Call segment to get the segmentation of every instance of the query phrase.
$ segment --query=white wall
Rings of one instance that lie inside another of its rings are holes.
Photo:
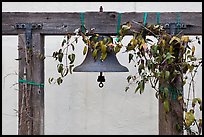
[[[96,80],[99,73],[75,73],[66,77],[66,78],[61,86],[53,85],[48,84],[47,78],[57,75],[56,70],[56,63],[50,56],[54,50],[56,50],[61,43],[63,36],[45,36],[45,54],[47,57],[45,60],[45,134],[129,134],[158,134],[158,101],[154,95],[155,92],[150,88],[146,88],[145,92],[141,95],[135,94],[133,86],[127,94],[124,90],[127,84],[126,77],[130,74],[134,74],[134,69],[131,65],[127,63],[128,58],[127,54],[120,53],[118,56],[120,63],[128,67],[131,72],[125,73],[105,73],[106,81],[104,87],[100,89]],[[19,2],[2,2],[2,12],[74,12],[99,11],[99,7],[103,6],[104,11],[131,12],[141,12],[146,11],[150,12],[157,11],[163,12],[172,11],[180,12],[185,11],[193,12],[195,11],[202,12],[202,2],[196,2],[192,3],[188,2],[183,3],[165,2],[94,2],[28,2],[24,2],[20,5]],[[3,134],[17,134],[17,116],[7,116],[12,115],[16,112],[11,109],[17,109],[17,103],[16,92],[13,87],[9,89],[7,88],[17,81],[17,76],[12,78],[8,76],[5,82],[5,87],[2,87],[2,102],[3,106],[2,113],[2,128]],[[12,61],[17,57],[17,41],[16,37],[3,37],[2,48],[3,48],[2,77],[8,74],[17,71],[18,66],[16,61]],[[84,44],[80,41],[76,50],[77,57],[75,65],[79,64],[83,61],[84,57],[81,52],[82,44]],[[202,91],[202,77],[198,75],[196,78],[196,87],[198,90],[198,96],[201,97]],[[198,46],[197,50],[199,55],[202,55],[202,46]],[[124,43],[125,43],[130,39],[127,37]],[[200,69],[199,74],[203,73]],[[11,48],[9,51],[8,47]]]

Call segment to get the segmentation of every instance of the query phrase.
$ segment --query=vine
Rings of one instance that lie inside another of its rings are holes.
[[[136,84],[135,93],[139,92],[141,95],[145,90],[146,84],[150,84],[152,88],[156,91],[155,96],[162,101],[165,112],[168,113],[171,108],[171,104],[168,100],[177,100],[182,102],[182,107],[185,115],[184,118],[183,125],[176,125],[177,130],[181,131],[186,130],[188,134],[201,134],[202,130],[202,118],[196,119],[195,116],[195,110],[197,105],[199,106],[199,110],[202,111],[202,102],[201,98],[195,97],[195,88],[194,79],[198,70],[202,65],[202,58],[195,57],[195,45],[191,44],[194,42],[201,44],[200,39],[197,35],[194,40],[187,36],[183,35],[181,30],[177,35],[172,36],[164,30],[162,25],[156,25],[148,24],[144,25],[133,20],[132,22],[128,22],[122,25],[121,26],[115,41],[112,41],[111,38],[104,37],[102,40],[98,40],[99,34],[94,34],[94,27],[89,30],[83,26],[75,30],[76,38],[70,42],[71,34],[67,34],[63,40],[60,49],[54,52],[52,56],[54,59],[58,61],[57,70],[60,75],[57,79],[49,78],[49,83],[55,82],[59,85],[63,82],[63,78],[69,73],[72,74],[72,68],[74,67],[75,55],[73,52],[80,36],[85,44],[82,52],[85,56],[89,47],[91,51],[93,58],[97,60],[97,54],[100,54],[100,60],[105,61],[108,52],[112,52],[116,54],[120,52],[122,47],[126,48],[125,52],[128,53],[128,62],[133,63],[137,70],[136,75],[130,75],[127,77],[128,85],[125,89],[126,93],[130,89],[129,85]],[[188,85],[188,97],[184,101],[183,92],[183,86],[187,83],[187,79],[191,79]],[[122,40],[127,35],[131,35],[133,36],[126,46],[122,44]],[[140,30],[134,30],[132,23],[142,26]],[[153,36],[157,41],[155,42],[147,36]],[[197,131],[192,130],[192,126],[197,125]],[[193,91],[193,96],[190,100],[190,92]],[[191,100],[191,108],[188,107]],[[65,60],[65,64],[63,64],[63,60]],[[84,31],[82,33],[82,27]]]

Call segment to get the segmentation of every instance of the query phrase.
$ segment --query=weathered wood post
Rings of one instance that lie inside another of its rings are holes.
[[[182,75],[178,75],[175,79],[171,78],[171,75],[177,70],[178,72],[182,72],[179,67],[175,68],[169,67],[165,70],[170,72],[170,78],[167,83],[165,80],[161,81],[160,80],[159,86],[161,92],[164,92],[164,88],[165,86],[168,90],[168,95],[167,100],[170,107],[169,112],[166,113],[164,109],[164,103],[160,97],[159,100],[159,135],[182,135],[183,133],[183,113],[184,115],[183,109],[183,105],[184,101],[183,98],[178,100],[178,96],[182,96],[184,95],[183,92]],[[177,35],[180,32],[177,30],[184,29],[180,26],[185,26],[185,28],[186,30],[186,26],[184,24],[180,24],[180,22],[176,23],[172,23],[168,24],[169,28],[169,34],[173,36]],[[179,57],[180,53],[179,51],[180,49],[180,43],[178,43],[178,44],[174,46],[178,47],[174,49],[177,51],[174,51],[176,59],[174,63],[181,63],[182,59],[182,57]]]
[[[25,26],[25,31],[22,32],[18,34],[19,48],[18,47],[19,53],[19,106],[18,110],[19,114],[18,134],[21,135],[43,135],[44,133],[44,37],[39,33],[38,33],[31,31],[27,33],[25,33],[27,28]],[[27,24],[19,24],[22,25],[29,25]]]

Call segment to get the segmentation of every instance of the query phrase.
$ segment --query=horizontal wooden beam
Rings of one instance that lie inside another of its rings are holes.
[[[8,12],[2,12],[2,35],[17,35],[21,30],[17,30],[14,26],[18,23],[39,23],[43,24],[42,29],[36,30],[32,30],[45,35],[63,35],[67,33],[72,33],[76,29],[81,26],[80,13],[76,12],[70,12],[66,13],[58,12]],[[91,28],[95,28],[95,33],[102,34],[108,34],[115,35],[117,31],[118,19],[118,12],[84,12],[84,21],[86,28],[90,29]],[[187,28],[183,30],[183,33],[187,35],[202,35],[202,12],[160,12],[160,24],[172,23],[176,23],[178,19],[177,16],[179,14],[180,23],[184,23],[187,27]],[[125,23],[125,22],[133,20],[137,22],[143,22],[144,13],[142,12],[136,13],[138,12],[125,12],[121,14],[121,24]],[[147,18],[147,24],[156,24],[156,12],[149,12]],[[133,28],[138,29],[141,27],[138,25],[133,23]]]

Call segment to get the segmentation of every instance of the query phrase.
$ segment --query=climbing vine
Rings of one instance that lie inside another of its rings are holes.
[[[52,57],[58,62],[57,71],[60,75],[57,79],[49,78],[49,83],[55,82],[60,85],[63,81],[63,79],[68,73],[72,74],[72,68],[74,67],[75,55],[73,52],[77,43],[79,38],[82,37],[83,42],[85,43],[82,54],[86,55],[88,48],[92,51],[92,56],[95,60],[100,59],[101,61],[105,61],[108,52],[112,52],[116,54],[120,52],[122,47],[125,47],[125,52],[128,53],[128,62],[133,63],[138,72],[134,75],[130,75],[127,77],[128,85],[125,89],[126,93],[130,89],[130,85],[136,84],[135,93],[143,93],[147,84],[150,84],[155,91],[155,96],[162,101],[165,112],[168,113],[171,109],[171,105],[170,100],[175,100],[180,101],[185,115],[182,125],[178,124],[174,127],[179,131],[187,130],[187,134],[201,134],[202,130],[202,118],[196,118],[195,115],[196,109],[202,110],[202,102],[201,98],[195,97],[195,83],[194,79],[198,70],[202,65],[202,58],[196,57],[195,54],[195,42],[201,44],[200,38],[197,35],[193,40],[188,36],[183,35],[181,30],[177,35],[171,35],[166,32],[162,25],[143,24],[133,21],[132,22],[128,22],[121,25],[118,35],[115,37],[115,41],[108,37],[104,37],[102,40],[98,40],[99,34],[94,34],[94,28],[86,29],[84,25],[80,28],[76,29],[74,33],[76,36],[74,40],[70,42],[71,34],[65,36],[59,49],[53,53]],[[187,93],[188,97],[184,100],[183,86],[187,84],[187,80],[191,80],[188,84],[189,89]],[[128,35],[132,35],[132,37],[126,46],[122,42],[123,38]],[[132,23],[142,26],[140,30],[134,30]],[[191,128],[196,124],[197,132]],[[156,42],[152,40],[149,36],[153,36],[156,40]],[[193,92],[193,98],[190,97],[190,92]],[[97,58],[99,53],[101,58]],[[66,63],[62,63],[64,59]],[[192,105],[189,105],[190,101]]]

